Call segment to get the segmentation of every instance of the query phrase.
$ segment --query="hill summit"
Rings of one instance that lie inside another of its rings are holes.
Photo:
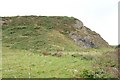
[[[12,17],[2,17],[2,21],[0,21],[1,24],[2,22],[2,32],[3,46],[20,49],[33,50],[39,51],[46,50],[50,51],[60,49],[68,51],[68,50],[71,51],[78,50],[82,48],[94,48],[109,47],[109,45],[99,34],[94,31],[91,30],[85,26],[84,26],[83,22],[73,17],[59,16],[16,16]]]

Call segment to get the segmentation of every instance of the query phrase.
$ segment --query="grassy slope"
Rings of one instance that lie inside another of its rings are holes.
[[[77,59],[75,59],[69,56],[67,58],[65,57],[60,58],[51,56],[46,56],[48,57],[37,55],[39,54],[34,54],[30,52],[26,51],[13,50],[7,49],[9,48],[4,48],[3,51],[3,77],[29,77],[29,72],[31,73],[30,76],[33,77],[71,77],[72,75],[72,71],[71,73],[68,71],[67,70],[71,69],[71,71],[73,67],[74,69],[76,65],[77,68],[78,64],[80,68],[80,65],[84,67],[85,65],[89,65],[91,63],[87,64],[84,63],[88,61],[82,61],[82,62]]]
[[[59,49],[63,49],[69,51],[69,50],[74,51],[77,49],[79,49],[79,47],[75,45],[73,41],[66,37],[64,36],[66,35],[60,34],[60,32],[55,30],[51,30],[47,31],[49,30],[40,29],[34,30],[35,29],[28,30],[30,29],[16,30],[11,30],[13,31],[17,31],[13,34],[9,34],[10,31],[8,30],[12,28],[12,27],[10,28],[9,29],[4,31],[3,34],[3,44],[4,42],[3,46],[11,47],[12,48],[23,49],[28,50],[39,51],[43,51],[48,50],[46,51],[51,51]],[[30,26],[28,27],[26,28],[30,28]],[[34,27],[31,27],[31,29],[32,28]]]
[[[73,23],[74,23],[73,18],[63,17],[55,17],[57,18],[51,17],[34,17],[35,19],[34,18],[33,22],[30,16],[30,20],[29,22],[29,17],[25,18],[27,17],[17,18],[13,17],[12,20],[13,21],[9,23],[9,20],[8,23],[6,23],[10,25],[4,26],[3,24],[3,46],[19,49],[25,50],[36,51],[40,52],[43,51],[52,51],[59,50],[70,51],[74,51],[79,50],[79,48],[78,46],[74,44],[73,40],[72,40],[66,35],[68,31],[70,31],[75,30],[70,27]],[[36,23],[34,20],[37,20]],[[28,21],[28,22],[26,21],[27,19]]]
[[[73,40],[69,37],[69,33],[74,31],[83,38],[87,37],[89,38],[90,36],[90,41],[92,41],[100,47],[105,47],[109,46],[98,34],[85,27],[79,30],[76,30],[73,26],[76,22],[77,19],[76,19],[72,17],[64,17],[66,16],[60,17],[56,16],[56,17],[34,16],[25,16],[19,17],[21,16],[18,16],[14,17],[3,17],[3,21],[5,21],[5,22],[2,27],[3,31],[3,46],[10,47],[10,48],[14,48],[18,49],[42,52],[43,51],[54,51],[58,50],[71,51],[80,51],[80,47],[79,46],[83,47],[82,44],[82,43],[78,46],[75,44]]]
[[[21,78],[25,77],[30,78],[28,77],[35,78],[51,78],[55,77],[60,78],[84,77],[84,78],[89,77],[95,77],[99,78],[104,77],[116,77],[116,74],[107,70],[110,66],[111,69],[111,70],[115,68],[117,66],[115,56],[114,58],[112,53],[107,53],[112,56],[111,57],[107,57],[107,56],[109,56],[104,53],[108,51],[108,50],[101,50],[101,52],[98,50],[92,50],[88,52],[84,52],[84,51],[79,54],[82,54],[76,57],[73,57],[69,55],[65,55],[61,57],[47,56],[42,56],[38,54],[35,54],[31,52],[24,50],[11,49],[4,47],[3,48],[3,77],[10,78],[16,78],[14,77]],[[114,51],[113,49],[109,49],[109,52],[110,51]],[[112,65],[115,67],[111,67]],[[106,56],[104,57],[102,55]],[[106,57],[106,59],[103,59],[105,58]],[[101,72],[104,71],[103,73]],[[114,62],[115,60],[116,62]],[[90,53],[92,54],[89,54]]]
[[[32,17],[23,17],[25,18],[17,17],[12,17],[12,22],[8,21],[7,25],[3,25],[2,27],[3,31],[2,35],[3,41],[3,55],[2,53],[3,61],[3,77],[9,78],[18,77],[29,77],[29,74],[31,78],[36,77],[44,77],[42,78],[51,77],[61,77],[59,78],[66,77],[112,77],[116,77],[116,75],[108,70],[106,69],[110,68],[111,70],[115,68],[116,68],[117,64],[116,56],[112,56],[115,55],[110,52],[115,50],[111,48],[97,49],[85,49],[81,50],[78,46],[77,47],[71,39],[67,37],[69,32],[70,31],[75,30],[71,28],[71,26],[74,22],[74,18],[62,17],[55,17],[57,18],[51,17],[33,17],[33,19],[30,18]],[[40,54],[45,51],[53,51],[60,50],[58,49],[65,51],[62,53],[68,54],[70,55],[63,55],[62,57],[48,56],[44,56]],[[72,57],[71,54],[73,54],[77,57]],[[77,54],[74,54],[74,52],[77,52]],[[103,70],[106,72],[101,72]]]

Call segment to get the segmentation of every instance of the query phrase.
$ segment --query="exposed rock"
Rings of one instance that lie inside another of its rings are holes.
[[[105,47],[109,47],[109,44],[98,34],[94,31],[92,31],[88,28],[82,25],[84,24],[80,21],[78,23],[78,20],[77,20],[75,25],[73,27],[77,30],[75,31],[74,31],[69,34],[70,38],[72,38],[77,45],[83,48],[94,48]]]
[[[86,48],[96,48],[97,46],[94,42],[90,41],[91,40],[86,37],[83,38],[78,35],[74,33],[70,33],[70,37],[75,41],[75,43],[81,47]]]
[[[84,26],[82,22],[80,20],[76,20],[76,23],[72,26],[76,29],[79,29]]]

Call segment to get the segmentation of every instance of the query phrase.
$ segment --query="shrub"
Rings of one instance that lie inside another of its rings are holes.
[[[107,78],[112,76],[110,74],[105,72],[104,69],[100,68],[96,68],[92,70],[85,69],[80,73],[80,77],[87,78]]]
[[[71,56],[79,58],[82,60],[93,60],[94,57],[92,55],[88,55],[78,54],[72,54]]]

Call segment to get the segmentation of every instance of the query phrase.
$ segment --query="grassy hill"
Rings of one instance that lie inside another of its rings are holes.
[[[3,36],[2,34],[3,42],[3,46],[9,47],[12,48],[29,50],[36,51],[53,51],[57,50],[72,51],[79,51],[81,47],[82,48],[87,47],[91,47],[91,44],[96,45],[93,47],[107,47],[109,46],[108,43],[101,38],[100,35],[93,31],[92,31],[86,27],[82,24],[82,26],[76,23],[76,21],[82,22],[72,17],[64,17],[66,16],[61,17],[55,16],[57,17],[35,16],[25,16],[19,17],[21,16],[17,16],[15,17],[4,17],[2,18],[3,24],[2,28],[3,30]],[[81,26],[81,29],[76,28],[74,27],[78,27]],[[75,36],[76,38],[71,38]],[[74,40],[76,39],[76,43]],[[73,35],[70,35],[71,34]]]
[[[1,24],[2,22],[2,71],[2,77],[5,78],[117,78],[118,76],[118,71],[117,67],[118,67],[117,61],[118,61],[117,55],[116,48],[112,47],[110,47],[108,43],[97,33],[84,26],[84,25],[80,20],[76,19],[77,18],[62,16],[64,17],[56,16],[49,16],[51,17],[43,16],[16,16],[14,17],[2,17],[2,21],[0,21]]]

